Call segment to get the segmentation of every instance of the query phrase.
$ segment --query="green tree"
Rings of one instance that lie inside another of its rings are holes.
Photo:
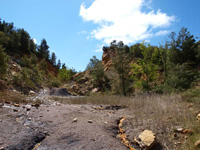
[[[30,51],[30,35],[23,29],[22,29],[18,31],[20,35],[20,48],[19,46],[20,52],[24,53],[28,53],[29,55]]]
[[[36,53],[36,44],[35,44],[33,39],[31,39],[30,42],[30,52],[35,53]]]
[[[0,32],[0,45],[1,45],[5,48],[6,48],[8,44],[10,39],[9,38],[6,34],[1,31]]]
[[[196,67],[198,64],[199,63],[197,58],[198,52],[197,53],[198,45],[193,35],[191,35],[187,28],[182,28],[179,33],[177,37],[173,31],[170,35],[170,40],[171,38],[170,45],[170,58],[172,63],[177,64],[182,64],[186,63],[191,65],[192,67]]]
[[[104,71],[104,67],[102,63],[100,61],[96,63],[94,67],[95,68],[92,68],[90,73],[93,79],[94,84],[100,88],[101,88],[102,91],[106,90],[106,88],[109,88],[109,81]]]
[[[100,62],[100,60],[95,57],[97,56],[93,56],[90,60],[90,61],[85,70],[92,69],[94,68],[96,64]]]
[[[139,58],[136,65],[134,62],[132,65],[132,77],[135,82],[136,85],[141,86],[142,86],[143,90],[148,91],[152,89],[151,84],[157,77],[157,73],[159,66],[158,67],[159,61],[160,61],[158,55],[159,57],[159,52],[158,48],[153,48],[150,44],[146,45],[147,44],[143,43],[140,46],[140,48],[142,52],[143,58]]]
[[[45,59],[43,58],[40,63],[39,66],[39,68],[43,71],[45,72],[43,73],[47,73],[47,63]]]
[[[3,47],[2,49],[2,45],[0,45],[0,78],[3,78],[6,73],[7,69],[7,65],[8,57],[6,53],[5,54]]]
[[[117,72],[118,80],[119,81],[115,81],[118,83],[119,92],[125,96],[126,96],[128,92],[130,89],[130,80],[129,76],[130,70],[130,64],[129,66],[130,61],[130,57],[129,57],[130,55],[126,52],[126,48],[124,47],[122,48],[117,48],[116,51],[116,57],[113,58],[113,66],[116,72]],[[117,87],[116,85],[115,87]]]
[[[87,65],[86,70],[90,70],[90,74],[93,80],[93,83],[103,91],[110,87],[109,84],[109,82],[107,76],[106,76],[104,71],[104,67],[100,60],[95,57],[97,56],[93,56],[90,60],[89,64]]]
[[[164,73],[164,81],[165,83],[167,76],[168,78],[168,73],[171,62],[170,61],[170,52],[168,46],[169,48],[169,44],[166,42],[164,46],[160,45],[159,49],[160,53],[161,65],[161,69]]]
[[[191,87],[191,84],[198,78],[198,74],[197,70],[194,70],[190,65],[184,64],[180,64],[182,65],[176,64],[178,65],[171,64],[171,66],[168,72],[168,76],[165,85],[166,90],[168,90],[168,92],[175,91],[183,91]]]
[[[10,39],[8,44],[6,48],[6,52],[9,54],[13,55],[14,54],[18,54],[21,52],[19,50],[21,45],[20,40],[20,34],[18,32],[14,31],[10,36],[9,34],[9,39]]]
[[[56,65],[56,58],[57,58],[55,53],[53,52],[51,55],[50,61],[55,67]]]
[[[140,48],[140,44],[138,43],[130,47],[130,52],[132,56],[138,58],[142,58],[143,57],[142,52]]]
[[[57,66],[58,71],[59,70],[61,66],[61,62],[59,58],[56,68]]]
[[[66,65],[65,64],[64,62],[62,65],[62,69],[67,69]]]
[[[49,49],[48,51],[49,47],[47,44],[47,41],[44,39],[42,39],[41,43],[38,49],[38,52],[41,57],[47,59],[45,60],[49,60]]]
[[[59,70],[59,72],[58,76],[61,80],[66,82],[67,81],[71,80],[73,75],[73,73],[71,69],[67,69],[63,68]]]
[[[4,21],[1,21],[1,17],[0,19],[0,31],[1,31],[6,34],[11,34],[14,29],[14,24],[12,23],[8,23]]]

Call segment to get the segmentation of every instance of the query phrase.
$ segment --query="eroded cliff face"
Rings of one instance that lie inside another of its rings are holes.
[[[105,68],[104,71],[105,71],[109,70],[112,65],[112,59],[115,55],[115,50],[111,49],[104,49],[103,51],[102,60],[102,64],[103,64]]]

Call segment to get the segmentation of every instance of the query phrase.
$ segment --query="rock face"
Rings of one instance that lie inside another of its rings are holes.
[[[140,146],[142,149],[149,150],[154,146],[156,142],[156,138],[154,133],[153,132],[149,130],[146,130],[142,132],[139,136],[139,140],[141,141]]]
[[[112,65],[112,59],[115,55],[115,50],[111,49],[107,49],[103,51],[102,59],[102,63],[105,67],[105,70],[103,71],[107,71]]]
[[[109,53],[105,52],[103,52],[102,59],[103,64],[105,64],[110,60],[110,56]]]
[[[50,95],[59,96],[70,96],[71,95],[66,88],[53,88],[52,90],[51,88]]]

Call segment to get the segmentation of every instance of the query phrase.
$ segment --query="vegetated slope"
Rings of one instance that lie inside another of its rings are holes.
[[[19,92],[17,93],[21,93],[28,94],[31,90],[36,92],[40,90],[41,88],[46,87],[59,86],[61,82],[58,78],[58,75],[61,64],[60,59],[57,63],[55,53],[50,54],[48,45],[46,40],[42,39],[40,45],[37,45],[31,37],[28,32],[22,29],[15,28],[13,23],[8,23],[0,20],[0,84],[1,100],[9,97],[10,94],[13,90]],[[12,93],[15,94],[16,92]]]
[[[95,56],[91,58],[89,63],[85,71],[76,75],[75,78],[77,82],[71,89],[75,88],[78,91],[82,91],[85,95],[85,93],[106,92],[114,94],[125,95],[133,95],[137,93],[147,92],[160,93],[182,92],[190,88],[195,84],[198,83],[200,63],[200,42],[196,42],[196,39],[190,33],[186,28],[182,28],[177,37],[174,33],[170,33],[174,36],[168,41],[167,40],[165,45],[157,46],[152,46],[146,43],[138,43],[129,47],[130,46],[124,45],[121,41],[117,43],[116,41],[111,42],[110,47],[103,47],[102,61],[98,60]]]

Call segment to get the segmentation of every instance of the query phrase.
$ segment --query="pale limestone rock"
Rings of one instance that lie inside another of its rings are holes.
[[[75,118],[74,117],[73,122],[77,122],[77,118]]]
[[[92,120],[88,120],[88,123],[93,123],[93,121]]]
[[[17,103],[13,105],[16,107],[18,107],[21,106]]]
[[[99,88],[95,88],[91,91],[94,93],[98,92],[99,90]]]
[[[153,132],[149,130],[147,130],[143,131],[139,136],[140,141],[141,139],[141,145],[140,146],[144,148],[146,149],[144,150],[148,150],[155,145],[156,141],[156,138],[154,133]]]
[[[195,147],[196,147],[200,148],[200,140],[199,140],[195,142]]]
[[[198,121],[200,121],[200,113],[199,113],[196,118],[197,118]]]
[[[31,90],[30,89],[29,95],[35,95],[35,92]]]

